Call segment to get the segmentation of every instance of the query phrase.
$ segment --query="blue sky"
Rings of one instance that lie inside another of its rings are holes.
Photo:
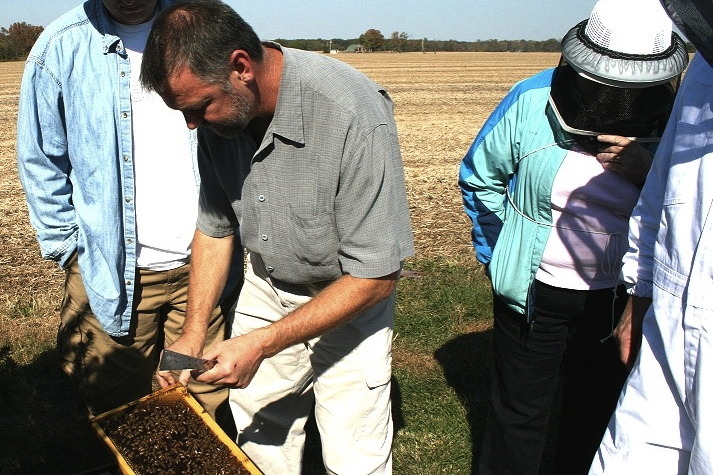
[[[560,39],[572,25],[588,17],[596,0],[343,0],[321,0],[287,1],[265,0],[226,0],[256,31],[262,39],[333,38],[355,38],[370,28],[378,29],[388,38],[393,31],[405,32],[412,38],[468,41],[492,39],[523,39],[542,40],[550,38]],[[15,21],[44,26],[64,12],[84,2],[80,0],[0,0],[0,26],[8,28]]]

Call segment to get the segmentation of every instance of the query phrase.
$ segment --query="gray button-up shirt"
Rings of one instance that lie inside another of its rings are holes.
[[[199,130],[199,161],[202,179],[198,228],[204,234],[215,237],[230,236],[239,220],[243,245],[250,251],[261,255],[261,262],[272,278],[294,284],[335,280],[345,273],[362,278],[382,277],[398,270],[403,260],[414,252],[401,158],[391,99],[384,89],[350,66],[329,56],[282,47],[284,63],[275,115],[259,148],[247,133],[235,139],[221,138],[204,126]]]

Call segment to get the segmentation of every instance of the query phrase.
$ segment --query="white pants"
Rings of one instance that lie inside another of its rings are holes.
[[[322,443],[323,460],[328,473],[341,474],[391,474],[391,447],[393,435],[390,400],[391,348],[395,294],[354,320],[307,343],[293,346],[263,361],[253,380],[247,388],[230,390],[230,401],[238,432],[238,444],[266,475],[300,474],[305,436],[304,426],[313,405]],[[245,281],[237,305],[232,331],[233,336],[242,335],[280,319],[294,309],[310,300],[318,289],[305,286],[274,285],[265,273],[258,256],[252,255],[248,265]]]
[[[707,333],[707,320],[711,312],[689,306],[685,308],[685,318],[679,318],[674,306],[667,309],[674,312],[665,313],[660,305],[654,318],[653,306],[644,320],[642,347],[638,359],[623,391],[616,409],[591,468],[590,474],[626,475],[684,474],[713,475],[713,375],[704,376],[713,369],[713,351],[711,335]]]

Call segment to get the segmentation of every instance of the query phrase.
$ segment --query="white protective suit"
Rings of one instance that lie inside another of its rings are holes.
[[[713,348],[709,329],[713,315],[713,105],[713,70],[702,56],[696,55],[680,88],[673,111],[639,201],[632,215],[630,230],[630,250],[624,259],[623,276],[632,294],[654,299],[643,322],[643,340],[638,358],[630,375],[589,474],[713,474]]]

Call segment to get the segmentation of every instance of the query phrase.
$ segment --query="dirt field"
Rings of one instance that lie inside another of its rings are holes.
[[[472,254],[469,239],[469,223],[463,212],[456,180],[459,161],[485,119],[513,83],[539,70],[557,64],[558,55],[549,53],[418,53],[396,54],[381,53],[377,54],[341,54],[335,57],[353,65],[386,87],[394,99],[404,161],[418,257],[468,260]],[[0,263],[3,277],[0,283],[0,344],[20,341],[30,332],[36,337],[39,332],[53,333],[56,323],[52,315],[58,301],[62,275],[53,264],[42,261],[29,223],[15,164],[16,121],[19,86],[23,63],[0,63],[0,164],[0,211],[2,218],[0,229]],[[12,331],[8,333],[8,319],[12,319]],[[36,318],[22,318],[32,313]]]

